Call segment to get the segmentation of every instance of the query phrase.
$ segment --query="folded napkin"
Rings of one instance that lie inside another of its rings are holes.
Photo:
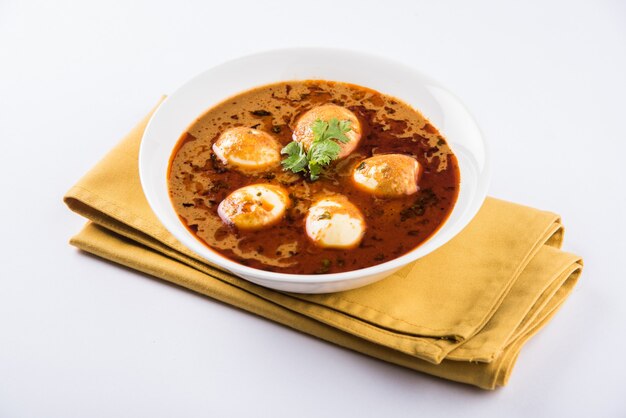
[[[582,269],[582,260],[577,256],[559,250],[563,236],[563,228],[557,215],[492,198],[488,198],[475,218],[458,236],[436,251],[381,281],[358,289],[330,294],[306,295],[279,292],[250,283],[201,260],[170,235],[153,214],[143,194],[138,175],[138,152],[142,134],[151,114],[140,123],[66,194],[64,201],[71,209],[89,220],[83,230],[71,239],[71,244],[87,252],[171,282],[325,340],[392,363],[448,379],[490,389],[506,384],[522,345],[546,323],[562,304],[574,286]]]

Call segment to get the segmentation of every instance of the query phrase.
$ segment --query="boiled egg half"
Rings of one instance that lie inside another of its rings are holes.
[[[280,153],[281,147],[277,140],[271,135],[265,132],[259,130],[246,127],[236,127],[227,130],[221,134],[214,144],[212,148],[217,157],[226,165],[230,165],[242,171],[261,171],[269,169],[279,165],[281,157]]]
[[[321,198],[311,205],[308,211],[305,224],[308,237],[318,246],[324,248],[347,249],[353,248],[359,245],[365,232],[366,226],[363,216],[358,208],[348,200],[345,196],[336,195]]]
[[[232,225],[242,230],[255,230],[270,226],[280,221],[283,216],[290,201],[287,191],[282,187],[270,184],[255,184],[240,188],[234,191],[221,202],[218,207],[218,213],[221,219],[227,224]]]
[[[346,143],[342,143],[338,142],[341,148],[338,158],[343,158],[350,154],[357,146],[361,138],[361,126],[359,121],[355,114],[347,108],[332,104],[326,104],[314,108],[304,113],[297,121],[292,137],[293,140],[301,143],[307,151],[314,139],[314,134],[312,128],[314,123],[317,119],[327,122],[332,119],[335,118],[341,121],[346,120],[350,121],[350,126],[351,130],[345,133],[346,137],[350,140]]]
[[[385,154],[378,155],[365,159],[355,166],[353,170],[353,179],[356,185],[363,190],[380,197],[398,197],[406,195],[410,195],[417,192],[419,188],[418,183],[420,172],[420,165],[415,158],[401,154]]]

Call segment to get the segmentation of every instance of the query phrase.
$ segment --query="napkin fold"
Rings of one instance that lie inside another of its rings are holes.
[[[457,236],[441,248],[381,281],[358,289],[330,294],[308,295],[279,292],[250,283],[198,258],[166,231],[152,212],[143,194],[138,175],[138,154],[141,137],[152,112],[66,194],[64,200],[70,209],[88,219],[88,224],[69,242],[82,250],[179,285],[336,344],[393,363],[437,376],[490,389],[506,384],[523,344],[549,320],[571,292],[582,270],[582,260],[578,256],[560,251],[564,229],[558,215],[488,197],[474,220]]]

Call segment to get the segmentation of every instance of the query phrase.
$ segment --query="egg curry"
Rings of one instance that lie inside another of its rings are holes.
[[[275,83],[244,92],[213,107],[193,122],[180,139],[171,157],[168,178],[170,197],[175,210],[190,232],[214,251],[243,265],[270,271],[300,274],[323,274],[355,270],[386,262],[410,252],[434,234],[449,216],[457,198],[460,180],[457,160],[441,133],[415,109],[400,100],[361,86],[338,82],[312,80]]]

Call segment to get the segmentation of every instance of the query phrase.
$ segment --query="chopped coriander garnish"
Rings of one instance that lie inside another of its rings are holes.
[[[322,259],[320,268],[316,271],[316,273],[321,274],[325,274],[329,272],[332,264],[331,260],[327,259]]]
[[[304,149],[303,145],[299,142],[293,141],[286,146],[281,151],[281,153],[288,156],[281,162],[285,170],[290,170],[295,173],[302,172],[308,173],[310,180],[315,181],[327,166],[336,159],[341,151],[341,147],[338,143],[346,143],[350,140],[345,134],[351,130],[351,122],[348,120],[339,120],[335,118],[326,121],[318,119],[312,124],[313,139],[307,153]]]
[[[290,170],[296,173],[306,170],[308,163],[307,155],[302,145],[298,142],[292,141],[281,150],[281,154],[285,154],[289,156],[281,162],[285,170]]]
[[[330,213],[327,211],[326,211],[319,215],[317,219],[319,220],[330,219],[331,217]]]

